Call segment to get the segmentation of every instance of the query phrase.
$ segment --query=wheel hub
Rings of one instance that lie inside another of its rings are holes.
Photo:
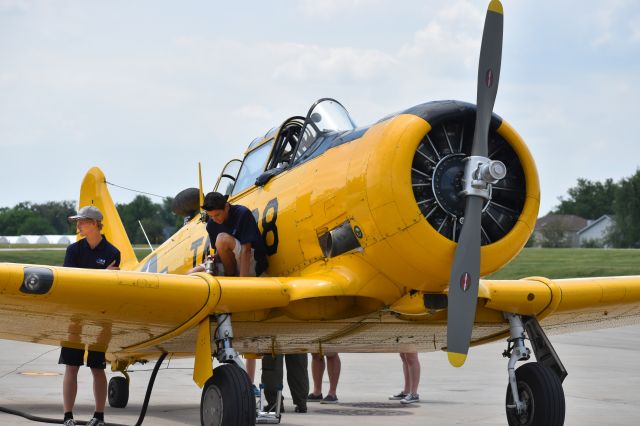
[[[532,408],[533,401],[532,392],[531,388],[525,383],[519,381],[518,386],[518,390],[520,399],[523,404],[523,409],[521,413],[516,413],[515,416],[521,425],[531,425],[532,423],[534,410]]]
[[[204,424],[209,425],[213,425],[220,426],[223,418],[223,398],[218,386],[211,385],[206,391],[202,403],[202,412]]]

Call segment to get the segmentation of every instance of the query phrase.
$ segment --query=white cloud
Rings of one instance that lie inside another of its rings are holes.
[[[331,18],[344,13],[368,9],[384,3],[381,0],[303,0],[298,2],[299,3],[298,8],[305,16],[323,19]]]
[[[328,48],[313,45],[291,44],[267,45],[269,51],[273,53],[276,59],[273,73],[274,77],[282,79],[290,78],[302,81],[313,81],[317,82],[341,79],[370,80],[383,75],[391,69],[397,62],[391,55],[381,51],[370,49],[358,49],[346,47]]]
[[[231,110],[231,114],[242,119],[255,120],[255,119],[264,120],[274,120],[273,114],[268,108],[263,105],[253,104],[248,105],[244,105],[232,111]]]
[[[24,12],[28,11],[31,7],[31,1],[27,0],[0,0],[0,13],[5,13]]]
[[[83,172],[98,163],[114,181],[156,193],[171,194],[195,182],[195,163],[202,156],[206,179],[213,180],[226,160],[240,155],[252,139],[292,115],[303,115],[314,100],[327,95],[341,100],[362,126],[390,113],[430,100],[457,99],[475,102],[476,70],[486,4],[470,1],[408,1],[401,5],[378,1],[275,2],[260,19],[264,26],[247,25],[247,15],[233,16],[232,6],[224,10],[230,22],[216,22],[218,9],[201,19],[202,9],[181,5],[180,12],[158,3],[152,18],[124,20],[121,16],[137,16],[124,1],[108,8],[93,2],[65,3],[59,9],[56,2],[19,2],[0,0],[0,35],[0,52],[3,58],[0,75],[0,147],[16,158],[32,158],[35,166],[57,159],[74,179],[55,181],[56,189],[69,195],[43,191],[35,185],[14,190],[11,177],[20,174],[19,165],[7,164],[0,170],[0,205],[12,205],[23,199],[74,198]],[[529,144],[541,173],[544,212],[580,177],[593,179],[628,176],[635,171],[640,155],[634,142],[637,107],[635,103],[640,94],[638,52],[640,17],[638,5],[631,1],[607,2],[588,8],[542,0],[534,5],[519,2],[505,5],[505,52],[496,112],[509,121]],[[97,148],[78,160],[73,148],[89,142]],[[352,37],[344,30],[346,22],[363,23]],[[24,5],[28,12],[22,15],[1,12]],[[298,26],[288,27],[293,16]]]
[[[426,26],[415,33],[413,41],[403,46],[400,50],[398,56],[404,60],[426,65],[425,69],[431,74],[436,74],[441,76],[462,75],[468,76],[468,72],[477,66],[484,11],[468,1],[456,1],[437,12]]]

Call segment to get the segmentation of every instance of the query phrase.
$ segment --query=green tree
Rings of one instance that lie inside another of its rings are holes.
[[[52,234],[60,234],[69,235],[75,233],[75,225],[69,222],[68,217],[76,214],[75,201],[63,201],[61,202],[49,202],[41,204],[34,204],[31,209],[40,217],[50,224],[53,229]]]
[[[163,233],[165,239],[169,238],[172,235],[181,227],[182,227],[184,218],[178,216],[172,212],[172,208],[173,197],[168,197],[163,200],[163,202],[161,206],[160,215],[164,224]]]
[[[42,204],[35,204],[28,202],[22,202],[11,208],[0,208],[0,235],[13,235],[28,234],[32,235],[53,234],[71,234],[75,233],[75,229],[74,225],[68,222],[68,217],[75,213],[74,202],[70,201],[65,201],[61,202],[49,202]]]
[[[29,218],[33,218],[37,215],[31,210],[31,204],[27,202],[22,202],[11,208],[4,208],[0,209],[0,235],[20,235],[19,229],[21,228],[22,224],[26,222]]]
[[[636,248],[640,247],[640,169],[633,176],[621,180],[614,199],[613,207],[615,218],[613,227],[608,237],[608,241],[615,247]]]
[[[567,199],[559,198],[561,204],[552,212],[558,214],[573,214],[588,219],[595,220],[605,214],[613,214],[613,203],[618,185],[610,178],[602,182],[594,182],[583,178],[579,178],[576,186],[568,190],[569,197]]]
[[[51,224],[45,219],[39,216],[33,215],[27,217],[25,221],[21,223],[17,230],[16,235],[40,235],[55,234],[55,230]]]
[[[129,204],[118,204],[116,207],[120,216],[126,231],[132,243],[137,244],[146,244],[146,240],[138,221],[141,222],[148,237],[152,244],[161,244],[182,225],[182,221],[170,211],[171,199],[165,199],[162,204],[153,203],[149,197],[141,195],[137,195]]]
[[[542,237],[541,246],[544,247],[555,248],[568,247],[567,234],[567,230],[560,221],[551,221],[544,226],[540,231],[541,237]]]

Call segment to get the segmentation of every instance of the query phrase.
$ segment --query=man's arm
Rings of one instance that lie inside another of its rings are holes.
[[[239,276],[243,277],[254,276],[250,272],[251,259],[252,251],[252,243],[246,243],[241,245],[240,261],[239,270]]]
[[[121,254],[119,250],[117,250],[115,254],[114,259],[105,269],[113,270],[117,270],[121,269],[119,267],[121,259]]]

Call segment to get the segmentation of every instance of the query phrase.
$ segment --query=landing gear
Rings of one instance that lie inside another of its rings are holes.
[[[129,381],[127,377],[113,377],[109,380],[108,389],[108,401],[110,406],[114,408],[124,408],[127,406],[129,395]]]
[[[548,426],[563,425],[565,414],[565,400],[562,385],[558,377],[550,369],[539,363],[534,362],[521,365],[515,373],[519,398],[523,405],[523,409],[519,413],[515,408],[515,403],[510,383],[507,387],[506,400],[506,411],[509,426]]]
[[[509,358],[508,370],[509,382],[507,387],[506,404],[507,421],[510,426],[559,426],[564,423],[565,411],[565,401],[562,382],[567,373],[550,343],[536,319],[507,313],[505,315],[510,324],[511,337],[508,341],[508,347],[502,355]],[[518,361],[530,359],[530,350],[525,347],[525,329],[530,338],[538,362],[527,363],[515,370],[515,365]]]
[[[242,425],[252,426],[256,424],[256,401],[252,386],[239,354],[235,350],[232,345],[233,333],[230,314],[213,316],[217,324],[215,339],[216,350],[215,355],[219,362],[224,364],[213,369],[213,375],[204,385],[201,399],[200,414],[202,426],[229,426]]]
[[[206,426],[220,426],[255,425],[256,415],[256,400],[249,379],[245,371],[233,364],[226,364],[214,369],[213,375],[206,383],[203,389],[201,400],[201,425]]]

